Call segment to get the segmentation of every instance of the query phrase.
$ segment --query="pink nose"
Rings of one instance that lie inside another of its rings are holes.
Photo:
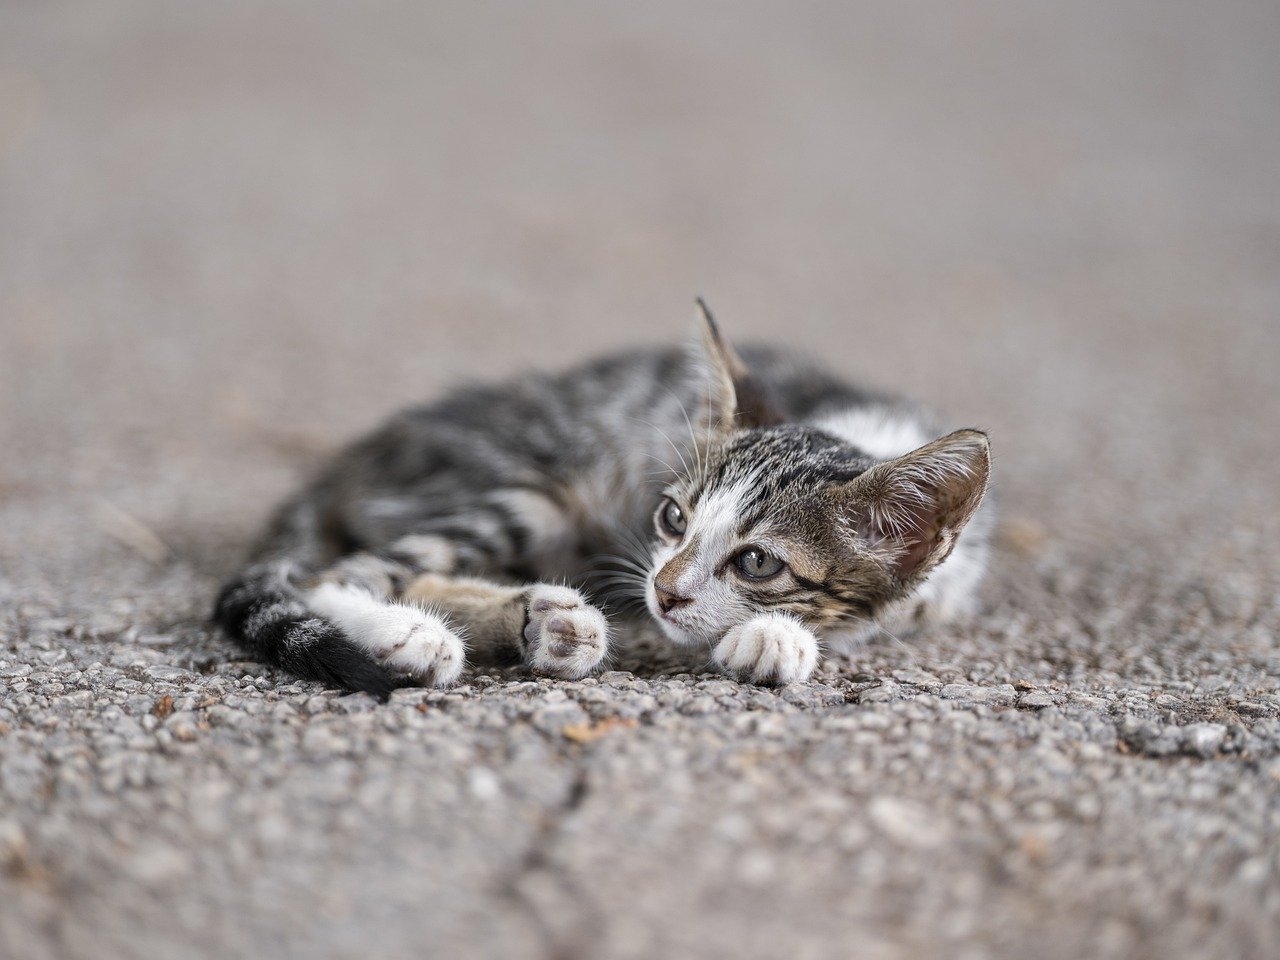
[[[669,591],[655,584],[655,593],[658,605],[662,613],[665,614],[676,608],[687,605],[691,602],[691,598],[680,596]]]

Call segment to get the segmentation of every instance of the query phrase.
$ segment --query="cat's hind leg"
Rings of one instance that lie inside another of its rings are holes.
[[[598,667],[608,653],[608,624],[603,614],[575,589],[551,584],[508,586],[474,578],[426,574],[409,583],[403,594],[404,599],[437,609],[464,625],[472,651],[485,659],[498,660],[518,657],[536,670],[565,679],[579,679]]]
[[[574,589],[546,584],[510,586],[481,578],[512,568],[538,565],[535,559],[571,548],[574,530],[561,508],[548,497],[521,489],[501,489],[480,493],[472,504],[440,514],[420,517],[377,553],[363,552],[346,556],[316,581],[309,602],[313,610],[334,621],[389,666],[440,686],[455,678],[462,665],[460,635],[465,638],[468,656],[491,661],[521,659],[542,672],[569,679],[585,676],[602,661],[608,648],[607,624],[602,614]]]
[[[391,599],[397,591],[398,566],[373,556],[357,554],[339,563],[306,592],[307,608],[338,626],[351,641],[369,652],[378,662],[394,672],[431,686],[444,687],[456,682],[465,662],[464,641],[452,624],[438,613],[417,604]]]

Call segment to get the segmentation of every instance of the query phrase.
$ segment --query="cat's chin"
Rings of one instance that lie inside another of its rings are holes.
[[[704,643],[706,638],[698,634],[693,633],[660,618],[655,618],[656,623],[665,637],[678,646],[692,646]]]

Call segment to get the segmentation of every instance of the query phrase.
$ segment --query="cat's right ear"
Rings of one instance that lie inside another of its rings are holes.
[[[752,374],[737,352],[723,339],[717,323],[701,297],[696,299],[702,335],[702,353],[708,368],[706,389],[710,423],[717,430],[747,429],[769,426],[784,422],[766,388]]]

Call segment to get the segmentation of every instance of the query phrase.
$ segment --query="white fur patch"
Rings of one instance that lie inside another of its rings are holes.
[[[660,544],[654,554],[653,572],[646,583],[646,595],[649,609],[666,635],[676,643],[690,643],[714,639],[730,626],[741,621],[748,611],[738,591],[717,572],[728,557],[746,542],[737,535],[743,500],[757,482],[753,475],[711,492],[702,498],[692,512],[687,531],[678,544]],[[692,551],[692,559],[676,580],[677,592],[693,601],[673,612],[674,622],[661,616],[654,591],[653,578],[676,555],[687,550]]]
[[[391,669],[438,687],[448,686],[456,680],[464,664],[465,653],[462,641],[441,617],[415,606],[381,601],[361,587],[324,582],[307,595],[309,609],[333,622],[353,641]]]
[[[713,659],[722,670],[734,676],[757,683],[788,683],[807,680],[818,663],[818,642],[816,637],[796,619],[784,613],[775,612],[758,615],[729,630],[714,650]]]
[[[921,423],[904,411],[882,406],[870,406],[853,408],[828,415],[816,421],[813,425],[850,443],[879,460],[891,459],[907,453],[923,445],[932,439]]]
[[[697,543],[697,559],[681,575],[677,582],[678,589],[684,595],[689,596],[706,585],[725,556],[737,544],[736,529],[742,510],[742,503],[756,481],[753,476],[721,488],[716,489],[703,496],[694,511],[684,538],[685,543]]]

